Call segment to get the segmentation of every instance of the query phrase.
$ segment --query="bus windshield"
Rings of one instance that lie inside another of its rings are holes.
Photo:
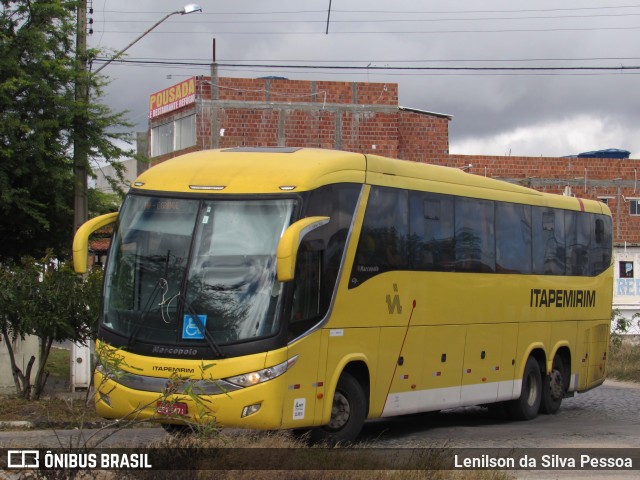
[[[106,273],[102,326],[127,339],[128,347],[137,342],[192,345],[203,342],[206,337],[221,345],[272,335],[279,330],[278,306],[281,301],[282,284],[276,281],[275,272],[276,249],[282,233],[291,223],[296,201],[292,199],[220,200],[183,199],[129,195],[122,209],[118,229],[114,238]]]

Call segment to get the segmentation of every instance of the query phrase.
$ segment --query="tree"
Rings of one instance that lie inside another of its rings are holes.
[[[38,261],[28,258],[23,259],[22,263],[10,268],[5,267],[0,270],[0,331],[9,354],[12,372],[17,394],[28,399],[38,399],[44,389],[48,376],[46,365],[50,350],[54,341],[86,342],[95,332],[99,308],[100,288],[102,281],[102,270],[95,270],[84,279],[76,275],[68,264],[58,264],[48,256]],[[39,360],[37,366],[33,356],[23,372],[17,365],[12,344],[18,337],[23,339],[28,335],[36,335],[40,339]],[[30,381],[35,366],[35,380]]]
[[[122,173],[122,165],[117,159],[133,155],[132,151],[121,148],[119,140],[130,140],[130,133],[122,131],[130,126],[124,119],[125,112],[115,113],[99,102],[106,80],[77,68],[78,62],[86,62],[85,58],[77,59],[74,50],[76,2],[65,0],[32,0],[10,1],[2,0],[0,14],[0,260],[17,260],[25,255],[40,257],[51,247],[60,259],[69,254],[73,230],[73,128],[80,128],[74,119],[85,118],[82,128],[90,149],[90,158],[108,162]],[[94,97],[88,102],[75,99],[75,84],[86,81]]]
[[[121,203],[122,203],[122,199],[120,195],[113,193],[109,193],[103,192],[95,188],[90,188],[88,191],[88,196],[89,212],[90,216],[95,216],[118,211]]]

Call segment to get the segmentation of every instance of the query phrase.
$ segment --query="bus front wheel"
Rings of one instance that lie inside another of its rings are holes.
[[[338,382],[332,404],[331,416],[328,424],[314,429],[311,433],[311,440],[316,443],[324,443],[332,445],[351,442],[355,440],[360,432],[366,418],[367,400],[361,385],[356,378],[347,372],[343,372]]]
[[[536,417],[540,409],[540,405],[542,400],[542,380],[540,367],[537,360],[533,357],[529,357],[525,366],[523,377],[520,398],[510,401],[506,403],[508,414],[513,418],[519,420],[530,420]]]

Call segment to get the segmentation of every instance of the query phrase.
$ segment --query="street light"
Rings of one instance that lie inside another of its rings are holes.
[[[183,15],[196,12],[202,12],[202,8],[198,4],[192,3],[184,6],[182,10],[175,11],[168,14],[157,22],[124,48],[111,57],[108,61],[101,65],[94,73],[96,74],[98,73],[113,61],[120,57],[127,50],[145,36],[170,17],[177,14]]]
[[[74,174],[74,233],[88,218],[88,191],[87,178],[89,145],[85,131],[87,123],[86,112],[75,117],[74,122],[74,152],[73,156]],[[192,3],[185,5],[182,9],[170,13],[166,15],[124,48],[114,55],[97,69],[93,74],[97,74],[155,28],[170,17],[177,14],[183,15],[203,11],[199,4]],[[86,58],[86,1],[79,2],[78,11],[78,25],[76,54],[78,58]],[[86,104],[89,100],[89,87],[85,81],[76,81],[76,99]],[[86,60],[83,60],[78,73],[86,73]]]

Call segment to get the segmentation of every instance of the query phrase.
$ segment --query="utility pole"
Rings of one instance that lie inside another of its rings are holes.
[[[125,47],[110,58],[92,73],[88,72],[87,61],[87,0],[79,0],[77,10],[76,54],[77,72],[75,90],[76,110],[73,127],[73,140],[74,146],[73,159],[74,181],[74,232],[88,220],[88,187],[87,176],[89,169],[89,157],[90,147],[87,133],[88,127],[89,89],[91,76],[95,75],[116,59],[120,58],[123,53],[158,26],[173,15],[184,15],[202,11],[200,5],[193,3],[185,5],[181,10],[174,11],[167,14]]]
[[[89,90],[87,67],[87,5],[86,0],[78,1],[77,14],[76,51],[76,64],[77,72],[75,88],[76,109],[73,128],[73,141],[74,145],[73,156],[74,186],[74,233],[84,223],[88,220],[88,187],[87,182],[89,146],[86,133],[88,116]]]

